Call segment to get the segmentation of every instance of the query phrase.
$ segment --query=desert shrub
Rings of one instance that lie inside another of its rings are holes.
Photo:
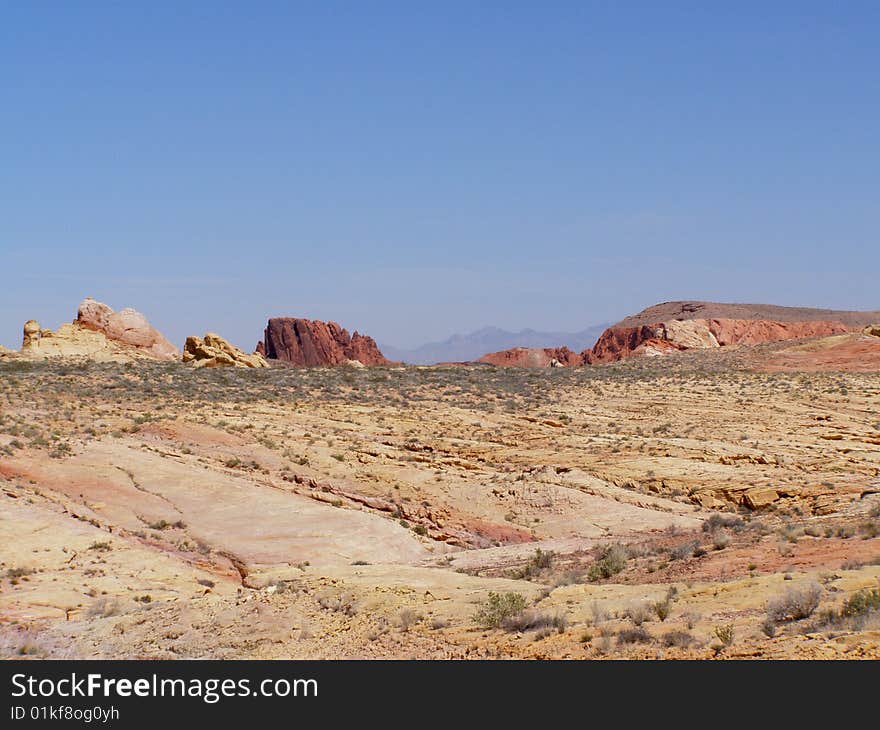
[[[797,543],[798,539],[804,534],[804,529],[790,525],[784,525],[779,529],[778,533],[781,539],[790,543]]]
[[[322,609],[338,612],[350,617],[357,614],[357,605],[354,596],[349,593],[344,592],[342,593],[325,595],[318,598],[318,603]]]
[[[689,632],[677,630],[673,630],[663,635],[660,642],[666,647],[687,648],[695,642],[695,638]]]
[[[421,620],[421,618],[413,609],[407,608],[402,609],[398,615],[398,625],[403,632],[407,632],[410,628]]]
[[[625,616],[632,621],[635,626],[640,626],[645,622],[649,620],[653,606],[647,603],[638,603],[636,604],[632,604],[625,610]]]
[[[717,513],[713,513],[708,519],[703,522],[702,527],[703,531],[711,534],[722,528],[727,528],[735,530],[740,530],[745,527],[745,523],[739,516],[733,515],[728,515]]]
[[[553,582],[553,588],[569,585],[578,584],[583,580],[584,574],[582,570],[571,570],[563,573],[556,578]]]
[[[526,605],[525,598],[517,593],[509,592],[501,594],[490,592],[486,601],[477,611],[474,616],[474,620],[483,628],[500,628],[505,621],[509,621],[523,612]]]
[[[555,630],[559,633],[564,633],[567,627],[567,622],[565,618],[559,614],[553,615],[531,611],[523,611],[502,621],[502,627],[510,631],[514,631],[521,632],[531,630]]]
[[[768,534],[772,531],[770,527],[760,520],[753,519],[744,525],[745,529],[751,532],[755,532],[760,535]]]
[[[730,536],[720,531],[712,532],[712,539],[714,550],[722,550],[729,546],[731,542]]]
[[[732,623],[724,625],[716,626],[714,629],[714,634],[719,641],[722,647],[728,647],[732,645],[734,640],[734,627]]]
[[[613,635],[609,633],[600,633],[597,643],[595,645],[598,651],[603,654],[609,654],[613,648]]]
[[[858,591],[845,600],[844,604],[841,610],[841,615],[847,617],[863,615],[874,610],[880,610],[880,589],[869,589],[865,588]]]
[[[41,646],[31,641],[26,641],[18,648],[18,654],[21,656],[43,656],[47,653]]]
[[[36,572],[35,569],[22,567],[13,567],[6,570],[6,577],[14,581],[20,578],[28,576]]]
[[[674,548],[670,552],[670,559],[675,560],[681,560],[689,558],[695,555],[700,548],[699,541],[694,540],[680,545]]]
[[[588,572],[588,580],[593,581],[609,578],[619,573],[626,568],[629,555],[625,547],[619,544],[615,544],[603,548],[600,558],[591,566]]]
[[[539,547],[534,554],[522,568],[513,572],[513,577],[524,579],[529,579],[552,567],[556,555],[551,551],[542,551]]]
[[[161,520],[148,524],[148,528],[159,531],[172,528],[183,529],[187,526],[183,521],[179,520],[173,523],[161,518]]]
[[[591,614],[593,623],[598,625],[606,621],[610,618],[610,613],[606,607],[597,601],[593,601],[591,604]]]
[[[671,613],[671,600],[669,596],[662,601],[658,601],[653,604],[652,608],[657,617],[661,621],[665,621]]]
[[[650,643],[653,637],[641,626],[624,629],[619,632],[617,638],[619,644],[639,644]]]
[[[105,618],[117,615],[120,610],[118,601],[108,597],[104,597],[95,601],[87,610],[87,616],[92,617]]]
[[[211,548],[209,544],[200,539],[196,539],[196,547],[199,553],[204,554],[208,554],[211,552]]]
[[[872,589],[864,588],[847,597],[839,613],[833,609],[826,609],[818,613],[817,618],[804,630],[809,631],[818,631],[824,628],[847,628],[848,630],[859,631],[863,630],[870,620],[874,628],[880,627],[880,623],[875,619],[880,618],[880,589]]]
[[[557,614],[552,617],[551,623],[552,627],[556,629],[559,634],[564,634],[568,627],[568,624],[566,618],[559,614]]]
[[[806,618],[812,615],[818,606],[821,599],[822,589],[818,584],[814,583],[802,589],[790,589],[782,596],[769,600],[767,608],[767,618],[777,623],[790,622]]]

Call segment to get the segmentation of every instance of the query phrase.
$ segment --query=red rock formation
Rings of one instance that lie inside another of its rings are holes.
[[[626,318],[604,332],[593,348],[582,353],[585,363],[611,362],[632,356],[665,354],[672,351],[742,345],[751,345],[795,339],[831,336],[860,329],[880,318],[880,312],[860,312],[755,304],[736,304],[690,301],[660,303]]]
[[[709,328],[721,346],[730,345],[750,345],[794,339],[829,336],[848,332],[851,328],[839,322],[833,321],[781,322],[757,320],[714,319],[708,322]]]
[[[258,344],[257,352],[267,358],[287,362],[297,366],[312,367],[343,365],[350,360],[356,360],[365,365],[386,365],[393,364],[384,357],[373,339],[355,332],[351,335],[337,323],[297,318],[271,318],[266,329],[263,343]]]
[[[641,326],[639,327],[627,328],[613,327],[605,330],[593,348],[584,351],[581,356],[586,364],[594,364],[612,362],[631,356],[640,348],[649,345],[662,349],[678,349],[657,335],[654,327]]]
[[[787,371],[807,372],[826,371],[837,371],[876,372],[880,371],[880,327],[874,326],[859,332],[833,336],[798,344],[770,354],[765,360],[757,362],[757,369],[774,372]]]
[[[708,349],[740,345],[746,345],[838,335],[852,331],[855,326],[836,321],[775,321],[755,319],[705,318],[673,319],[656,323],[631,326],[617,325],[607,329],[600,337],[594,347],[579,354],[564,348],[553,349],[515,348],[485,355],[479,359],[479,363],[512,367],[548,367],[553,360],[564,366],[610,363],[634,356],[653,356],[691,349]]]
[[[584,365],[583,357],[565,347],[559,348],[530,348],[518,347],[484,355],[476,362],[504,367],[522,367],[541,368],[553,366],[562,366],[567,367]]]
[[[667,352],[699,348],[703,349],[739,345],[753,345],[770,342],[836,335],[848,332],[852,329],[839,322],[829,321],[784,322],[743,319],[721,319],[700,319],[676,320],[632,327],[615,326],[606,330],[593,348],[582,353],[583,362],[590,364],[614,362],[632,356],[663,354]]]
[[[618,322],[615,326],[627,328],[677,320],[709,319],[746,320],[776,322],[839,322],[850,328],[855,329],[880,321],[880,311],[850,311],[758,304],[749,304],[685,301],[659,303]]]

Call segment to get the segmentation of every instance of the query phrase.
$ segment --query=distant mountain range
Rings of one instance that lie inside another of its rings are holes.
[[[473,361],[486,354],[516,347],[543,348],[553,348],[566,346],[577,352],[592,347],[608,325],[599,324],[575,333],[555,332],[544,332],[528,329],[517,332],[513,332],[490,326],[467,334],[455,334],[443,341],[428,343],[413,349],[403,349],[380,343],[381,350],[387,359],[418,365],[432,364],[442,362],[452,362]]]

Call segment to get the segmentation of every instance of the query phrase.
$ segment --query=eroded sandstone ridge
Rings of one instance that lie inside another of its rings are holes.
[[[275,359],[303,367],[313,367],[346,365],[350,361],[357,361],[366,366],[385,365],[393,364],[383,356],[376,342],[371,338],[355,331],[352,335],[337,323],[285,317],[270,319],[264,333],[264,341],[257,344],[257,353],[269,359]]]
[[[87,298],[80,304],[76,320],[72,323],[63,325],[56,330],[42,328],[36,320],[30,320],[24,324],[21,354],[26,357],[39,359],[53,357],[83,357],[98,361],[128,361],[145,358],[163,360],[177,359],[179,352],[164,336],[151,326],[144,315],[130,308],[116,312],[106,304]]]
[[[612,327],[605,331],[593,348],[582,353],[586,364],[611,362],[632,356],[656,356],[689,349],[707,349],[739,345],[754,345],[764,343],[835,335],[848,332],[849,328],[841,322],[829,321],[797,322],[735,319],[694,319],[681,321],[676,320],[632,327]]]
[[[635,356],[658,356],[686,350],[718,348],[834,336],[860,331],[880,319],[880,312],[857,312],[747,304],[732,304],[680,301],[655,305],[606,329],[593,347],[578,354],[564,348],[543,350],[520,348],[485,355],[479,362],[502,366],[549,367],[552,361],[568,366],[609,363]]]
[[[760,320],[778,322],[804,322],[827,321],[839,322],[852,329],[858,329],[880,321],[880,310],[870,311],[859,311],[839,310],[759,304],[724,303],[695,301],[675,301],[661,303],[647,308],[618,322],[615,327],[631,327],[675,320],[709,319]]]
[[[146,354],[159,359],[176,359],[179,352],[159,331],[152,327],[144,315],[130,307],[116,312],[107,305],[88,297],[79,305],[77,318],[74,324],[82,328],[103,334],[110,340],[142,350]]]
[[[268,363],[260,354],[256,353],[249,355],[230,343],[224,338],[214,333],[206,333],[204,337],[190,336],[186,340],[183,353],[182,361],[195,367],[229,367],[262,368],[268,367]]]
[[[795,371],[880,372],[880,325],[871,325],[860,331],[809,340],[777,351],[759,365],[760,369],[772,371]]]

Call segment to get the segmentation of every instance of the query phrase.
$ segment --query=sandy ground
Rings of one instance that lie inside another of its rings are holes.
[[[870,598],[880,576],[880,379],[876,372],[759,372],[747,358],[693,355],[605,367],[532,371],[483,367],[194,371],[178,364],[101,365],[0,363],[0,652],[7,656],[59,657],[388,658],[618,657],[880,657],[880,622],[870,600],[864,611],[840,615],[846,601],[859,591]],[[768,624],[768,604],[813,592],[809,614]],[[514,606],[497,624],[488,618],[492,593]]]

